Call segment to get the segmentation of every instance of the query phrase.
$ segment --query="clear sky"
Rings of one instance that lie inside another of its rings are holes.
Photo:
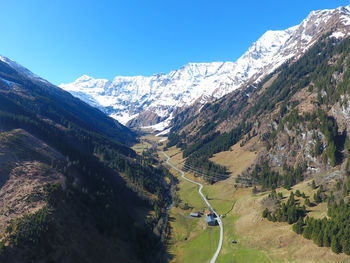
[[[71,82],[84,74],[97,78],[113,79],[114,76],[150,75],[162,72],[166,73],[190,62],[234,61],[247,50],[249,46],[268,30],[281,30],[300,23],[312,10],[329,9],[349,5],[350,1],[326,0],[296,0],[292,1],[280,0],[251,1],[219,0],[109,0],[0,0],[1,7],[0,22],[0,54],[16,61],[42,77],[55,84]]]

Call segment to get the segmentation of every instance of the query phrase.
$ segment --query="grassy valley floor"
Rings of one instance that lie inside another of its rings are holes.
[[[171,262],[209,262],[216,250],[218,243],[220,231],[218,227],[207,226],[205,215],[203,215],[207,207],[203,200],[201,198],[198,193],[198,186],[186,181],[182,179],[179,173],[173,169],[170,171],[177,177],[179,181],[177,194],[180,196],[181,202],[177,208],[174,204],[169,213],[169,220],[171,235],[169,242],[169,253],[175,256],[174,257]],[[172,157],[172,163],[178,165],[182,160],[181,155],[178,149],[173,148],[166,152],[168,155]],[[201,212],[202,216],[199,218],[194,218],[190,217],[190,212]],[[161,153],[159,157],[164,157]]]
[[[218,214],[224,215],[223,221],[224,231],[224,240],[222,249],[217,260],[218,263],[239,262],[326,262],[350,262],[350,257],[343,254],[334,254],[330,248],[320,247],[292,231],[292,226],[286,223],[273,223],[262,217],[263,207],[261,203],[263,199],[267,197],[269,192],[253,194],[251,188],[234,188],[236,174],[224,181],[209,185],[199,177],[194,177],[191,173],[186,173],[186,177],[196,180],[204,185],[203,192]],[[215,251],[219,238],[219,227],[207,227],[204,215],[200,219],[189,217],[190,212],[203,212],[207,208],[198,193],[198,187],[182,179],[178,173],[173,170],[174,174],[178,176],[179,182],[177,193],[182,201],[178,208],[173,206],[169,214],[169,218],[171,230],[171,238],[169,242],[169,252],[174,255],[172,262],[209,262]],[[276,190],[282,192],[284,197],[288,197],[291,191],[299,190],[311,197],[315,191],[311,187],[311,181],[305,181],[293,187],[290,191],[283,188]],[[180,150],[172,146],[166,153],[171,157],[172,163],[181,167],[184,161]],[[239,170],[240,160],[241,155],[245,164],[251,162],[249,158],[256,153],[247,153],[235,154],[236,162],[231,162],[230,171]],[[319,217],[327,216],[327,204],[322,203],[311,208],[308,216]],[[225,158],[224,154],[235,155],[232,151],[221,153],[221,159],[228,163],[229,157]],[[184,209],[186,202],[190,209]],[[232,240],[236,240],[238,244],[232,244]],[[160,157],[164,158],[160,153]]]

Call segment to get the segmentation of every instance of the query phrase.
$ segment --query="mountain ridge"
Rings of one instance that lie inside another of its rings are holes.
[[[165,171],[151,165],[152,160],[143,155],[142,161],[135,151],[127,146],[136,143],[136,135],[131,130],[67,92],[42,79],[23,67],[3,56],[0,62],[0,164],[0,191],[2,216],[0,216],[0,262],[7,262],[148,262],[154,262],[149,254],[157,243],[157,252],[163,250],[163,246],[159,242],[163,217],[160,211],[155,217],[148,217],[146,211],[152,211],[154,203],[161,212],[167,206],[165,198],[168,185],[164,181]]]
[[[72,83],[59,85],[64,89],[88,103],[99,108],[112,117],[129,126],[150,126],[158,124],[159,129],[168,127],[173,117],[172,113],[176,108],[180,108],[198,103],[203,105],[207,102],[217,99],[239,88],[248,83],[252,84],[258,82],[265,76],[272,72],[282,64],[291,59],[297,59],[313,45],[321,35],[333,30],[333,37],[340,38],[345,38],[350,30],[344,29],[350,25],[350,6],[331,9],[313,11],[298,25],[289,28],[285,30],[267,31],[235,62],[188,63],[179,69],[171,71],[167,74],[156,74],[149,77],[140,76],[130,77],[115,77],[112,81],[104,79],[95,79],[84,75]],[[152,116],[148,118],[146,112],[152,112]],[[154,112],[160,118],[154,118]]]

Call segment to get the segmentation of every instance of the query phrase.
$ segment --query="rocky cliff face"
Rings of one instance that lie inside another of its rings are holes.
[[[348,35],[350,22],[350,7],[341,7],[333,10],[326,10],[314,11],[299,25],[280,31],[268,31],[256,42],[235,62],[191,63],[168,74],[159,74],[148,77],[139,76],[135,77],[116,77],[111,81],[103,79],[96,79],[84,75],[72,83],[59,85],[64,89],[88,103],[99,108],[122,123],[125,124],[134,119],[129,125],[148,126],[154,123],[154,119],[164,124],[157,126],[163,128],[167,126],[174,110],[179,108],[197,103],[202,105],[209,101],[219,98],[247,84],[255,84],[288,60],[297,59],[309,49],[320,37],[328,32],[332,32],[332,37],[343,38]],[[141,112],[154,112],[158,117],[149,119],[147,114]]]

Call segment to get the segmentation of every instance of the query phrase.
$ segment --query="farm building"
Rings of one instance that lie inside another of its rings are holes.
[[[197,212],[191,212],[190,215],[192,217],[200,217],[199,213]]]
[[[209,215],[213,215],[214,217],[214,213],[212,209],[208,209],[210,210],[206,210],[206,215],[208,216]]]
[[[207,215],[206,219],[209,226],[215,226],[216,224],[216,222],[212,214],[208,214],[210,215]]]

